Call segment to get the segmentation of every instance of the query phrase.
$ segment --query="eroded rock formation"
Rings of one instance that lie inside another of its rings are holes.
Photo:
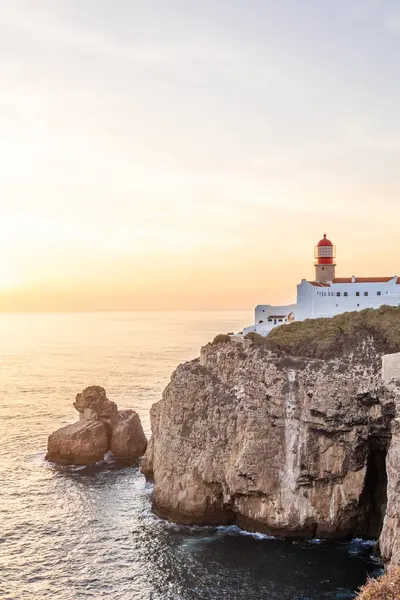
[[[108,434],[106,426],[100,421],[91,420],[89,421],[80,421],[59,429],[49,436],[48,443],[48,451],[46,459],[59,464],[70,464],[83,465],[92,464],[102,460],[108,449]]]
[[[159,402],[151,410],[152,437],[143,462],[143,472],[154,480],[153,508],[158,515],[183,523],[235,523],[246,528],[277,535],[306,537],[379,536],[386,507],[386,457],[391,435],[391,422],[395,413],[395,392],[384,385],[381,375],[381,356],[373,336],[364,331],[345,352],[331,358],[294,358],[254,337],[245,340],[220,337],[202,349],[200,358],[178,367]]]
[[[132,410],[126,410],[118,411],[117,405],[108,399],[104,388],[97,386],[90,386],[77,395],[74,405],[79,414],[79,422],[62,427],[49,436],[46,459],[50,461],[65,465],[69,464],[88,465],[102,460],[107,452],[111,451],[117,459],[132,460],[142,457],[146,450],[147,442],[138,414]]]
[[[126,460],[131,460],[143,456],[146,450],[147,444],[147,440],[143,431],[139,416],[134,410],[126,410],[124,411],[119,411],[118,419],[112,428],[110,445],[110,449],[115,457]]]
[[[391,391],[395,399],[396,409],[396,417],[392,422],[391,427],[392,437],[387,457],[386,464],[387,476],[388,480],[387,487],[387,507],[380,539],[380,549],[385,562],[394,566],[400,566],[400,354],[384,357],[384,376],[387,386]],[[390,368],[385,369],[385,366]]]

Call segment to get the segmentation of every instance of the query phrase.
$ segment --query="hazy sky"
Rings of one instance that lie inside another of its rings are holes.
[[[0,310],[33,310],[169,308],[248,308],[258,303],[294,301],[295,286],[302,277],[313,278],[313,246],[325,231],[338,247],[338,275],[400,275],[400,1],[389,0],[0,0]]]

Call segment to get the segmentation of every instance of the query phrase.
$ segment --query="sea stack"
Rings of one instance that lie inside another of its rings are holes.
[[[57,464],[68,465],[89,465],[104,459],[104,455],[110,450],[117,459],[132,461],[144,455],[147,445],[147,441],[138,414],[132,410],[119,410],[116,404],[108,399],[104,388],[97,386],[89,386],[77,395],[73,405],[79,414],[79,422],[62,427],[49,436],[46,459]]]
[[[387,383],[382,376],[382,355],[400,351],[400,309],[383,307],[338,316],[331,319],[310,320],[276,328],[266,339],[253,333],[245,338],[220,336],[202,349],[200,357],[177,368],[161,399],[151,410],[152,437],[143,462],[143,472],[154,479],[153,508],[158,515],[183,523],[235,523],[247,529],[288,537],[362,537],[379,538],[386,515],[382,541],[386,557],[394,563],[400,559],[396,548],[391,549],[399,518],[396,491],[399,485],[396,440],[389,450],[398,406],[399,385]],[[390,485],[387,486],[387,463]],[[398,439],[396,425],[393,434]]]

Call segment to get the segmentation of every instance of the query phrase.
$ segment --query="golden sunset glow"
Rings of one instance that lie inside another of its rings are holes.
[[[0,251],[0,311],[52,310],[246,308],[262,302],[280,303],[293,301],[296,282],[313,274],[313,247],[325,230],[337,246],[338,275],[400,275],[398,236],[400,210],[398,85],[396,58],[400,49],[400,37],[393,15],[372,5],[355,10],[356,3],[341,3],[341,19],[335,36],[325,35],[330,21],[322,8],[312,8],[321,50],[317,55],[306,42],[310,14],[306,7],[300,18],[301,40],[294,20],[272,30],[270,23],[281,19],[273,3],[258,3],[252,16],[232,12],[231,21],[226,19],[226,6],[213,6],[214,22],[210,28],[206,3],[188,7],[184,24],[170,18],[167,3],[158,7],[162,31],[155,22],[151,8],[141,3],[123,3],[124,11],[110,3],[42,1],[34,4],[24,0],[2,4],[0,31],[2,52],[0,62]],[[366,81],[364,73],[371,60],[381,62]],[[368,42],[373,35],[382,52],[376,53]]]

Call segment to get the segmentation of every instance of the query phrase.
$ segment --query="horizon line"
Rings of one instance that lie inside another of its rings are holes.
[[[106,313],[124,313],[141,312],[145,313],[154,312],[241,312],[254,310],[254,306],[250,308],[188,308],[176,309],[178,308],[150,309],[139,308],[133,309],[107,309],[57,310],[6,310],[2,311],[0,308],[0,315],[19,315],[42,314],[83,314]]]

